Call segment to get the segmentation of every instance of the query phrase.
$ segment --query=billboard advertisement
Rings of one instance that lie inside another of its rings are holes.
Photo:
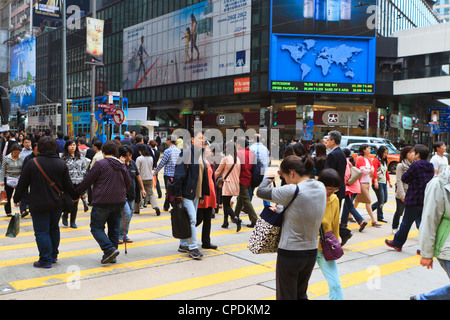
[[[104,21],[102,20],[87,17],[86,20],[87,29],[86,44],[86,50],[87,56],[86,63],[92,65],[103,66],[103,50],[104,28]]]
[[[56,28],[62,26],[62,0],[33,0],[33,27],[40,27],[40,32],[43,32],[47,28]],[[72,6],[77,6],[79,10],[79,16],[80,18],[89,13],[90,9],[90,0],[66,0],[67,8],[69,8]],[[68,11],[67,15],[69,18],[72,13]]]
[[[325,35],[348,36],[372,37],[376,36],[375,24],[376,20],[376,0],[368,0],[363,2],[348,0],[272,0],[272,32],[280,34],[308,34]]]
[[[347,0],[336,1],[332,0],[288,0],[284,1],[272,0],[272,17],[269,79],[270,77],[270,91],[289,92],[330,93],[351,94],[375,94],[375,86],[376,41],[373,24],[366,22],[373,20],[369,14],[358,14],[360,6],[347,6]],[[324,19],[316,19],[319,10],[321,13],[324,7],[326,9]],[[330,13],[335,9],[338,13],[333,19]],[[370,6],[370,0],[365,7],[365,13]],[[305,20],[305,14],[314,18]]]
[[[216,77],[245,74],[250,72],[251,24],[251,0],[207,0],[199,3],[128,28],[124,30],[123,43],[124,48],[123,53],[123,88],[126,90],[207,79]]]
[[[10,95],[11,103],[11,114],[14,114],[18,108],[22,111],[26,111],[29,106],[35,105],[36,89],[35,91],[36,69],[36,38],[34,37],[24,41],[14,46],[10,49],[11,55],[11,74],[10,78],[11,86],[11,91]]]

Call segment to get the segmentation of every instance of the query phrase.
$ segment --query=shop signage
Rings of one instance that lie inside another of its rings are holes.
[[[217,125],[222,126],[238,126],[239,124],[239,120],[245,119],[241,113],[233,113],[231,114],[223,114],[217,115],[216,120]]]
[[[356,126],[360,124],[359,119],[362,118],[366,118],[367,116],[366,112],[355,112],[335,111],[328,111],[323,113],[322,120],[325,125],[338,125],[345,126],[349,124],[351,126]]]
[[[243,78],[235,79],[234,82],[234,93],[239,93],[250,92],[250,77],[245,77],[247,78]]]
[[[411,117],[407,117],[403,116],[402,119],[402,128],[406,130],[412,130],[412,119]]]

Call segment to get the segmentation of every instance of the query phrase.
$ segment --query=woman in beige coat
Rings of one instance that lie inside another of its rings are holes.
[[[405,196],[409,185],[401,181],[401,177],[409,168],[414,159],[415,154],[414,150],[412,146],[407,146],[402,148],[400,156],[400,161],[397,166],[396,173],[396,192],[395,196],[396,200],[396,211],[392,223],[392,232],[395,234],[398,229],[400,221],[400,218],[403,214],[405,208],[404,201]]]
[[[230,203],[233,196],[238,196],[240,189],[239,185],[240,167],[240,160],[236,157],[236,153],[233,142],[226,143],[226,156],[221,160],[220,164],[215,173],[215,177],[216,179],[221,176],[223,177],[222,195],[222,199],[224,214],[224,222],[221,228],[228,228],[228,216],[230,216],[233,222],[237,223],[237,233],[241,228],[241,222],[243,221],[236,217]]]

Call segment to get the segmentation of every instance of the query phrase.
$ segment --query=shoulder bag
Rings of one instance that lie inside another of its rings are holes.
[[[332,231],[325,233],[324,232],[323,226],[321,224],[319,232],[320,234],[320,239],[322,247],[322,252],[326,261],[337,260],[341,257],[342,257],[344,253],[341,245],[338,239],[337,239]]]
[[[354,166],[353,166],[351,167],[350,168],[350,176],[346,183],[348,186],[352,185],[358,180],[362,177],[362,173],[360,169]]]
[[[268,206],[266,206],[258,218],[249,241],[248,248],[253,254],[272,253],[277,252],[279,243],[281,236],[281,228],[284,214],[288,208],[296,198],[299,192],[299,189],[297,185],[294,196],[290,202],[283,210],[280,214],[274,211]]]
[[[235,164],[234,162],[231,168],[228,173],[227,173],[225,177],[219,177],[216,181],[216,187],[220,189],[221,188],[223,187],[224,182],[232,171],[234,168]]]
[[[63,212],[66,213],[70,213],[73,205],[73,203],[72,198],[65,194],[63,190],[57,187],[55,183],[48,177],[39,164],[36,159],[37,158],[33,158],[33,160],[38,168],[44,176],[49,182],[50,184],[56,191],[60,197],[62,201],[63,207]]]

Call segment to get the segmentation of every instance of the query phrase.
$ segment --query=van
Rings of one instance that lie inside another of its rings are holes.
[[[342,148],[346,147],[351,144],[358,143],[368,143],[385,144],[389,145],[396,150],[398,149],[392,144],[390,140],[382,138],[375,137],[359,136],[342,136],[341,141],[340,147]],[[328,135],[324,137],[325,141],[328,137]]]

